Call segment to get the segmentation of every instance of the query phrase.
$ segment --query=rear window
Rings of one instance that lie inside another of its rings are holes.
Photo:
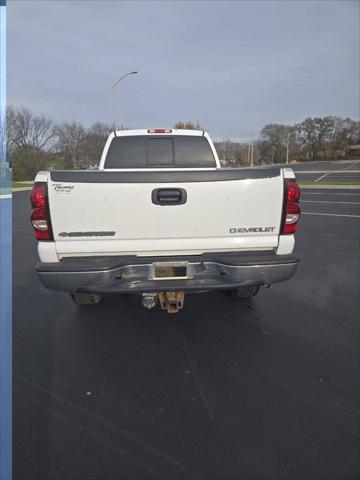
[[[201,136],[163,136],[159,137],[153,136],[127,136],[122,137],[115,137],[111,143],[105,161],[104,169],[139,168],[153,168],[157,167],[170,168],[198,168],[215,167],[216,165],[212,151],[206,138]]]

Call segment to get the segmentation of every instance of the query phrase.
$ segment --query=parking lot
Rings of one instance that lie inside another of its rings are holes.
[[[303,212],[297,236],[296,251],[302,261],[293,280],[263,290],[251,301],[236,300],[223,293],[187,295],[183,311],[170,317],[157,308],[146,312],[137,296],[106,298],[102,304],[78,308],[66,294],[43,290],[35,274],[37,255],[29,218],[29,192],[16,192],[13,199],[13,333],[14,401],[13,405],[14,447],[14,479],[189,479],[354,479],[359,477],[359,276],[360,190],[335,190],[303,189],[301,207]]]
[[[340,181],[351,184],[352,183],[358,185],[360,182],[360,160],[347,160],[345,161],[330,161],[308,162],[293,164],[289,166],[295,171],[298,181],[306,183],[311,182],[329,181],[331,182]]]

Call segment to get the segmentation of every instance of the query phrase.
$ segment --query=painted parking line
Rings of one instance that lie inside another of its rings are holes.
[[[341,201],[332,201],[314,200],[301,200],[302,203],[314,203],[333,204],[345,204],[360,205],[360,202]]]
[[[324,178],[328,176],[331,172],[328,172],[326,173],[315,180],[313,181],[316,182],[317,182]]]
[[[301,215],[309,215],[322,216],[341,217],[356,218],[360,218],[360,215],[339,214],[326,213],[314,212],[313,212],[301,212]]]
[[[353,163],[343,168],[343,170],[346,170],[352,167],[353,166],[358,165],[358,163],[356,162]]]

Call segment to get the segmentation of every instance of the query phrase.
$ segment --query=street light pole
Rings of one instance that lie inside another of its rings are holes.
[[[286,164],[290,163],[289,162],[289,142],[290,136],[295,134],[296,132],[294,131],[292,132],[290,132],[287,137],[287,147],[286,160]]]
[[[114,108],[114,118],[115,130],[119,129],[118,128],[117,118],[117,114],[116,95],[115,87],[123,80],[126,76],[135,74],[139,73],[136,71],[132,71],[134,72],[129,72],[125,74],[118,80],[112,85],[113,106]]]

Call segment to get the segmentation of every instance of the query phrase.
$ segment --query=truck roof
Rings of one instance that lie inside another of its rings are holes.
[[[199,136],[208,136],[207,132],[203,130],[180,129],[176,129],[152,128],[147,129],[138,129],[118,130],[109,135],[116,136],[132,136],[132,135],[136,136],[143,135],[176,135]]]

